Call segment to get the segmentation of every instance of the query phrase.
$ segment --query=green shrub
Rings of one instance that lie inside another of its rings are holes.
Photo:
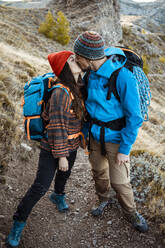
[[[131,28],[130,26],[123,25],[122,27],[122,31],[124,35],[130,35],[132,33]]]
[[[134,48],[130,45],[127,47],[131,50],[134,50]]]
[[[149,35],[148,36],[148,41],[150,44],[153,43],[153,37]]]
[[[159,60],[161,63],[165,63],[165,57],[160,57]]]
[[[52,14],[49,10],[45,18],[45,22],[41,23],[38,31],[43,34],[47,37],[49,38],[53,38],[52,35],[52,29],[56,24],[56,23]]]
[[[69,23],[67,19],[61,11],[60,10],[57,14],[57,20],[55,28],[55,40],[61,44],[64,45],[68,44],[70,40],[69,32],[70,30]]]
[[[132,150],[130,154],[131,156],[138,157],[140,155],[145,153],[147,151],[143,150],[137,149],[139,150]]]
[[[159,36],[164,42],[165,40],[165,35],[163,34],[159,34]]]
[[[141,31],[142,34],[146,34],[146,32],[143,28]]]
[[[156,72],[159,74],[163,74],[164,72],[164,71],[160,69]]]
[[[145,74],[147,75],[149,72],[149,66],[147,62],[147,57],[144,55],[142,55],[143,63],[143,69]]]
[[[51,12],[49,10],[45,18],[45,22],[41,23],[38,31],[43,34],[47,37],[54,40],[63,45],[67,45],[69,43],[70,39],[69,33],[70,29],[69,23],[67,19],[64,15],[63,12],[59,11],[57,14],[57,20],[55,20]]]

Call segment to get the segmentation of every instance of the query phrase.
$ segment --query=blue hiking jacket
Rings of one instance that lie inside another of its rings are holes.
[[[132,146],[136,139],[138,132],[139,127],[142,125],[143,119],[141,115],[140,105],[140,101],[137,83],[136,79],[132,73],[127,68],[123,67],[120,71],[117,78],[116,84],[116,88],[120,97],[121,104],[111,92],[111,100],[106,100],[108,89],[103,86],[108,83],[108,80],[113,72],[118,69],[124,65],[126,61],[126,57],[121,49],[111,47],[106,49],[105,50],[106,57],[113,54],[116,56],[113,56],[109,59],[96,71],[91,71],[90,74],[87,87],[88,97],[85,103],[88,112],[91,118],[95,118],[101,121],[106,122],[120,118],[126,116],[126,126],[120,131],[115,131],[105,127],[105,142],[117,143],[120,144],[119,152],[127,155],[129,154]],[[94,139],[100,142],[100,126],[93,124],[91,129],[91,133]],[[85,125],[83,129],[84,134],[88,133],[87,132],[87,126],[90,125]]]

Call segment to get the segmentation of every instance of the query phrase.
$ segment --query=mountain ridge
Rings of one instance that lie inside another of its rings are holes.
[[[163,0],[158,0],[154,2],[139,2],[139,3],[129,0],[120,0],[120,13],[124,15],[145,16],[144,17],[148,19],[152,19],[158,23],[159,24],[165,24],[165,17],[164,19],[165,13],[165,1]]]

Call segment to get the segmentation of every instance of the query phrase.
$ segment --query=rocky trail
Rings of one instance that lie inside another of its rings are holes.
[[[92,217],[90,212],[97,199],[94,192],[94,183],[92,179],[90,167],[87,156],[85,156],[83,151],[80,148],[76,162],[66,188],[67,201],[71,209],[66,213],[59,213],[53,204],[49,201],[48,196],[53,190],[53,183],[47,193],[38,203],[34,208],[27,222],[27,225],[24,230],[22,240],[19,247],[22,248],[43,248],[47,247],[52,248],[91,248],[95,247],[100,248],[142,248],[164,248],[164,237],[159,232],[159,226],[152,219],[148,219],[147,209],[145,208],[143,204],[137,204],[140,211],[148,220],[150,228],[148,233],[144,234],[140,233],[132,228],[132,227],[123,217],[119,204],[118,204],[113,191],[112,192],[112,201],[101,217],[97,218]],[[11,226],[13,213],[15,210],[18,203],[23,195],[34,179],[37,166],[37,162],[38,158],[33,156],[30,162],[22,161],[22,163],[18,163],[18,161],[13,159],[11,168],[7,176],[7,184],[4,192],[0,193],[0,247],[3,248],[7,247],[5,244],[5,239]]]

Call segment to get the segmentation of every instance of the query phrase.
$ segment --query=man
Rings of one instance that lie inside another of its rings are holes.
[[[115,48],[111,48],[111,53],[113,56],[108,59],[105,55],[104,42],[102,38],[98,33],[91,31],[87,31],[79,35],[74,44],[74,51],[76,55],[76,60],[83,71],[89,71],[88,75],[86,76],[87,90],[88,95],[85,103],[90,119],[89,138],[90,152],[89,158],[92,168],[93,176],[95,183],[96,193],[99,199],[99,205],[91,211],[94,216],[101,215],[105,207],[109,203],[110,197],[110,184],[115,191],[119,202],[127,219],[129,220],[136,229],[142,232],[146,232],[149,229],[145,219],[136,211],[132,187],[130,183],[130,160],[129,155],[132,145],[135,141],[137,136],[139,127],[142,125],[143,120],[140,109],[140,100],[137,86],[137,82],[134,76],[127,68],[123,67],[127,59],[121,49]],[[107,95],[109,94],[107,85],[111,76],[116,69],[120,69],[116,82],[116,88],[121,101],[119,101],[112,92],[108,98]],[[117,52],[118,56],[115,55]]]

